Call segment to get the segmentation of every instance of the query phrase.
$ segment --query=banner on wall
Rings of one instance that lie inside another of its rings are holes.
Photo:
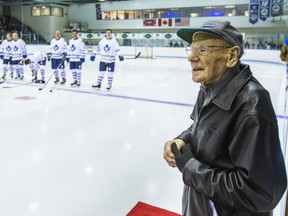
[[[172,25],[172,18],[161,18],[159,19],[158,20],[158,27],[165,27],[163,28],[167,27],[171,27]]]
[[[264,21],[270,16],[270,0],[260,0],[260,11],[259,18]]]
[[[283,15],[288,15],[288,0],[284,0],[283,3],[282,12],[283,10]]]
[[[282,14],[283,0],[270,0],[272,1],[271,4],[271,15],[272,17],[277,16],[281,16]]]
[[[102,13],[101,8],[101,4],[95,4],[96,14],[96,19],[98,20],[102,20]]]
[[[79,33],[79,37],[83,39],[95,39],[95,34],[89,33]]]
[[[156,19],[144,19],[143,22],[143,26],[156,26]]]
[[[249,9],[249,21],[252,25],[253,24],[257,23],[259,18],[258,19],[259,13],[259,0],[250,0]]]
[[[190,24],[190,18],[175,18],[175,26],[189,26]]]

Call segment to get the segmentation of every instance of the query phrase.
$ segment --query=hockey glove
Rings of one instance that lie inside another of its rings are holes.
[[[24,60],[25,59],[27,58],[27,55],[24,55],[22,56]]]
[[[4,54],[2,53],[0,53],[0,59],[3,59],[4,58]]]
[[[66,58],[66,59],[67,64],[70,60],[70,58]]]
[[[27,65],[31,63],[31,60],[29,59],[25,59],[24,62],[25,65]]]
[[[191,151],[191,147],[190,144],[185,144],[182,150],[182,152],[180,151],[175,143],[174,142],[171,146],[171,150],[174,155],[176,163],[176,165],[180,172],[182,172],[184,167],[189,160],[194,157],[194,156]]]
[[[81,58],[80,60],[82,64],[83,63],[85,62],[85,58]]]
[[[47,53],[47,60],[50,61],[51,59],[52,54],[51,53]]]
[[[90,56],[90,61],[93,61],[91,62],[95,61],[95,56],[93,55]]]
[[[119,59],[120,61],[124,61],[124,57],[121,55],[120,54]]]
[[[65,51],[62,55],[62,59],[64,62],[65,58],[67,62],[67,57],[66,59],[67,53]],[[69,61],[68,60],[68,62],[69,62]]]

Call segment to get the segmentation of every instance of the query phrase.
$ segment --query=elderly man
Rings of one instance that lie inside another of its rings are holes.
[[[24,78],[24,72],[23,61],[26,57],[27,59],[27,54],[26,45],[24,41],[20,38],[19,37],[18,32],[17,34],[16,32],[12,34],[12,43],[10,63],[11,63],[11,69],[12,71],[15,69],[17,76],[14,78],[17,79],[23,80]]]
[[[64,62],[65,62],[67,53],[67,44],[65,40],[61,37],[61,35],[60,31],[56,31],[55,34],[55,38],[51,40],[50,47],[50,51],[47,55],[47,60],[50,61],[51,59],[51,67],[54,72],[55,79],[54,83],[57,84],[59,83],[63,85],[66,83],[66,74]],[[61,82],[60,82],[59,77],[59,73],[61,74],[62,80]]]
[[[254,78],[248,65],[242,64],[239,60],[243,53],[243,41],[242,34],[227,21],[210,20],[204,23],[199,29],[180,29],[177,33],[179,37],[192,45],[188,50],[188,59],[192,67],[192,80],[201,84],[197,100],[191,115],[192,125],[174,139],[166,142],[164,148],[164,158],[171,167],[176,167],[181,171],[184,184],[184,189],[182,203],[183,216],[268,216],[272,215],[272,211],[278,203],[286,189],[287,181],[285,166],[279,140],[277,120],[268,91]]]

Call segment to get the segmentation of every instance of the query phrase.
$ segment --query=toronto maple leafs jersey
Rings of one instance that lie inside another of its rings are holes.
[[[10,57],[11,55],[12,57],[12,40],[9,40],[5,39],[1,44],[0,48],[0,52],[3,52],[4,58],[5,59],[9,59]]]
[[[12,51],[11,49],[12,57],[12,61],[21,60],[22,60],[23,56],[23,55],[27,55],[26,45],[24,41],[23,40],[19,38],[17,41],[13,40],[12,41]]]
[[[32,72],[33,70],[38,71],[40,67],[40,62],[44,60],[45,60],[45,55],[39,52],[37,52],[35,53],[30,58],[29,56],[30,61],[31,61],[29,66]]]
[[[81,38],[73,39],[74,38],[70,39],[68,49],[68,57],[70,62],[79,62],[81,58],[85,58],[84,48],[84,44],[82,39]]]
[[[111,39],[102,38],[95,50],[94,55],[96,55],[100,54],[101,56],[101,57],[100,61],[109,63],[114,62],[115,62],[115,56],[117,56],[121,55],[121,53],[118,42],[117,41],[115,38],[109,38]]]
[[[51,58],[56,59],[60,59],[62,58],[62,54],[65,52],[67,52],[67,45],[66,41],[62,38],[57,39],[55,38],[51,40],[50,47],[50,53],[52,54]]]

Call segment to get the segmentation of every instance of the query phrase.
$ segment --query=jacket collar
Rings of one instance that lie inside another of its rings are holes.
[[[224,110],[229,110],[236,96],[244,85],[245,85],[252,76],[252,74],[249,65],[244,64],[240,63],[240,72],[223,88],[220,94],[217,95],[212,102],[213,103],[218,106]]]

